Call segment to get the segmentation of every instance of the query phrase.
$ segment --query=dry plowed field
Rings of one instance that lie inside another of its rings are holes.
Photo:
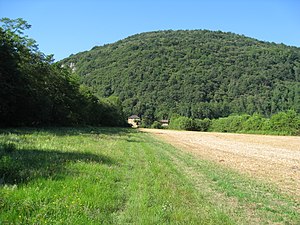
[[[253,135],[247,134],[212,133],[185,131],[164,130],[150,129],[140,129],[141,131],[151,133],[174,146],[186,151],[193,153],[197,157],[214,161],[225,166],[246,174],[251,177],[275,184],[284,192],[300,197],[300,137],[284,136]]]

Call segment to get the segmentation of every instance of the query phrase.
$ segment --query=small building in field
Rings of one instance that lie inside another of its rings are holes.
[[[135,115],[130,115],[132,116],[128,117],[128,124],[131,124],[133,128],[135,128],[139,127],[141,120],[139,116]]]
[[[167,127],[169,124],[169,120],[159,120],[160,123],[162,127]]]

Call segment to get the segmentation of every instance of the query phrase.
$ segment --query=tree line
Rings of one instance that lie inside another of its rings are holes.
[[[255,113],[252,115],[245,114],[241,115],[231,115],[227,117],[215,119],[194,119],[177,115],[175,115],[171,118],[169,126],[170,129],[184,130],[197,131],[211,131],[220,132],[243,133],[250,133],[273,134],[296,135],[300,135],[300,115],[293,110],[289,110],[285,112],[281,112],[274,114],[269,118],[264,117],[261,114]]]
[[[61,125],[65,126],[82,125],[125,126],[125,120],[120,100],[116,97],[103,98],[101,99],[95,96],[88,87],[80,84],[78,75],[71,73],[70,68],[64,68],[59,64],[54,62],[52,55],[46,55],[39,51],[37,43],[23,33],[31,27],[26,21],[21,18],[17,19],[1,18],[0,37],[0,126],[32,126]]]

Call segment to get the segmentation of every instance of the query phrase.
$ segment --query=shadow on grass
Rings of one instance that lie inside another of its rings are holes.
[[[19,184],[26,183],[35,179],[43,178],[48,179],[46,178],[59,179],[64,177],[67,175],[67,171],[66,167],[68,163],[77,162],[84,162],[88,163],[91,162],[110,165],[115,164],[113,160],[107,156],[88,153],[72,152],[66,152],[51,150],[28,149],[16,150],[18,149],[9,148],[9,146],[0,146],[0,185],[9,184]]]
[[[134,133],[139,132],[135,129],[130,128],[112,127],[52,127],[38,128],[27,127],[23,128],[14,128],[0,129],[0,135],[3,134],[13,134],[20,135],[38,133],[42,135],[43,133],[47,135],[50,134],[58,136],[73,136],[80,135],[93,134],[100,135],[98,134],[113,135],[123,135],[131,133]]]

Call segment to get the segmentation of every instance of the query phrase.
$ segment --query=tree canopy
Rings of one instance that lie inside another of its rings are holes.
[[[40,52],[35,41],[24,34],[25,30],[30,28],[30,25],[24,20],[20,18],[13,20],[4,17],[1,21],[2,25],[0,28],[0,126],[27,126],[50,125],[98,125],[117,126],[124,125],[125,121],[119,100],[115,98],[111,98],[103,100],[98,99],[87,87],[80,85],[77,75],[71,72],[69,68],[63,68],[58,64],[53,62],[52,56],[47,56]]]

